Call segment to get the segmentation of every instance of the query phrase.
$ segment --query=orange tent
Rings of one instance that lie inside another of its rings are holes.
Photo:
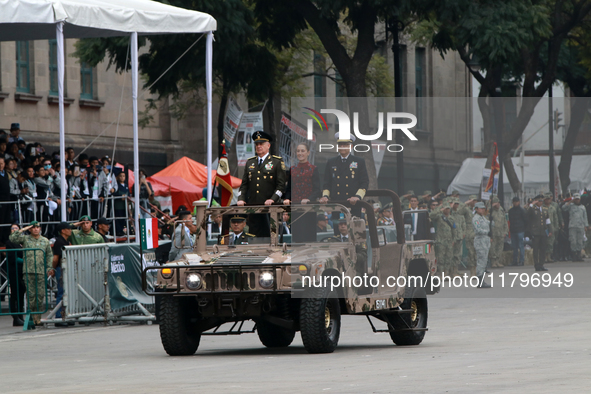
[[[159,172],[153,175],[153,177],[172,176],[178,176],[190,183],[201,188],[205,188],[207,185],[207,168],[206,166],[187,157],[183,157]],[[240,187],[242,181],[238,178],[232,176],[232,182],[231,186],[235,189]],[[212,174],[212,181],[215,181],[216,171],[214,170]]]
[[[180,205],[184,205],[190,209],[191,209],[193,202],[199,200],[202,196],[202,189],[188,182],[182,178],[177,176],[153,176],[146,179],[152,186],[156,196],[171,197],[174,213]]]

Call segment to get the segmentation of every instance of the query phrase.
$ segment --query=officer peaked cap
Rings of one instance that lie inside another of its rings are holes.
[[[268,133],[258,130],[260,131],[256,131],[252,136],[252,138],[255,143],[258,142],[272,142],[273,139],[272,138]]]

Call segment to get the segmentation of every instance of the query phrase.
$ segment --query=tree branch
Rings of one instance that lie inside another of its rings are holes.
[[[318,8],[309,0],[301,0],[293,2],[294,7],[306,20],[316,33],[337,68],[343,77],[348,76],[350,72],[351,60],[344,47],[340,42],[336,33],[327,20],[321,17]]]

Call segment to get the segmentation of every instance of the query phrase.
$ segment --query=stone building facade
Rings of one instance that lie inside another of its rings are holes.
[[[108,69],[105,61],[94,68],[87,67],[73,56],[76,40],[68,39],[66,45],[65,62],[65,126],[66,146],[72,146],[78,154],[85,148],[89,155],[112,155],[116,139],[115,160],[124,163],[133,163],[131,73],[116,73],[114,67]],[[49,153],[59,150],[59,136],[57,86],[57,64],[56,45],[54,40],[37,40],[39,41],[7,42],[0,43],[0,128],[8,130],[11,123],[18,122],[21,126],[21,136],[28,142],[41,142]],[[140,164],[149,173],[156,172],[187,153],[196,159],[205,148],[203,136],[204,117],[198,116],[180,124],[169,115],[167,100],[160,100],[158,110],[152,112],[153,119],[148,125],[139,129]],[[147,98],[154,98],[146,90],[139,90],[138,110],[144,110]],[[200,144],[203,148],[191,149],[193,144]]]

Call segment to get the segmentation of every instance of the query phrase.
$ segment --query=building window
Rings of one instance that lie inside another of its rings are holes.
[[[344,83],[342,78],[340,74],[336,69],[335,72],[335,89],[336,105],[337,109],[343,110],[344,108],[344,97],[346,97],[346,91]]]
[[[415,48],[415,88],[416,106],[417,128],[425,130],[424,113],[424,101],[423,99],[426,95],[426,60],[425,62],[426,53],[425,48]]]
[[[81,79],[81,93],[80,98],[85,99],[90,99],[90,100],[94,99],[94,95],[93,86],[94,83],[93,78],[93,68],[88,66],[86,63],[82,62],[80,67]]]
[[[49,95],[58,95],[58,78],[57,55],[57,40],[49,40],[49,80],[50,84],[49,91]]]
[[[16,41],[16,55],[17,77],[17,92],[26,93],[31,93],[30,74],[30,68],[29,45],[29,41]]]
[[[326,96],[326,81],[325,77],[326,69],[325,59],[323,55],[316,52],[314,52],[313,62],[314,70],[314,87],[315,107],[320,108],[324,107],[324,99]]]
[[[325,60],[323,55],[318,53],[314,52],[314,97],[326,97],[325,90],[325,83],[324,79],[325,69]]]
[[[407,49],[406,45],[399,45],[399,67],[401,79],[401,97],[407,97],[407,90],[406,86],[407,74]]]

